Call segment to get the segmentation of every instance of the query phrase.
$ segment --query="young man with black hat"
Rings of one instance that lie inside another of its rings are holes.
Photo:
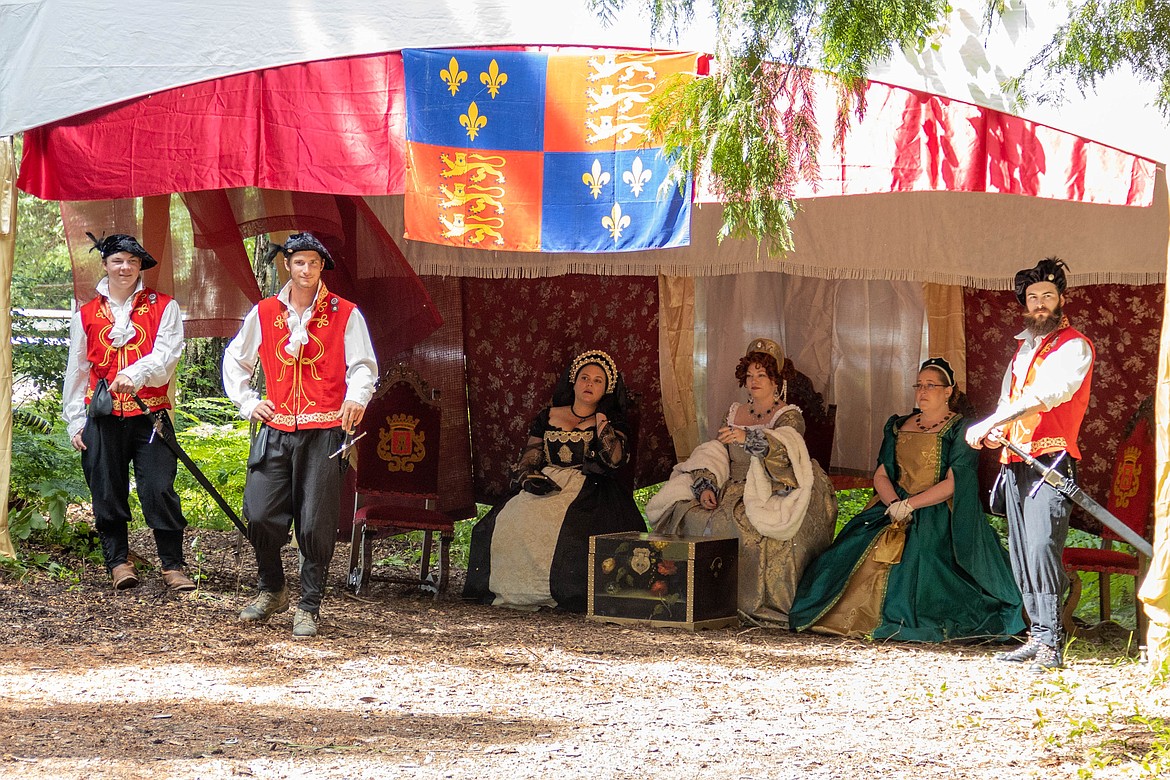
[[[138,573],[129,558],[128,527],[131,517],[129,502],[129,467],[133,464],[137,491],[146,523],[153,530],[166,587],[176,591],[195,590],[195,583],[184,573],[183,534],[186,523],[174,485],[177,469],[177,457],[154,433],[152,415],[142,413],[134,394],[154,413],[171,408],[168,389],[185,342],[180,307],[174,298],[144,286],[140,273],[158,264],[133,236],[118,233],[99,240],[88,234],[107,274],[96,284],[97,295],[78,309],[71,320],[68,362],[63,389],[63,413],[73,447],[81,452],[83,470],[93,498],[93,512],[106,564],[116,591],[139,585]],[[171,427],[169,415],[161,414],[162,425]]]
[[[1026,329],[1016,336],[1019,346],[1005,373],[999,402],[994,414],[969,427],[966,437],[971,447],[999,447],[1006,439],[1049,467],[1059,460],[1056,471],[1075,479],[1076,462],[1082,457],[1076,440],[1089,402],[1094,354],[1092,343],[1072,327],[1063,315],[1066,285],[1064,261],[1053,256],[1015,274],[1015,296],[1025,308]],[[1030,663],[1029,671],[1036,673],[1062,668],[1061,606],[1068,582],[1061,559],[1068,531],[1071,501],[1041,479],[1040,474],[1005,448],[1001,456],[1001,470],[993,492],[1001,491],[1005,501],[1011,566],[1031,624],[1029,642],[1014,651],[996,655],[1001,662]]]
[[[321,280],[322,271],[334,269],[334,262],[324,245],[308,232],[291,235],[282,249],[290,279],[278,295],[263,300],[248,313],[239,332],[224,352],[223,375],[227,396],[239,407],[241,416],[261,425],[249,457],[243,509],[258,563],[258,595],[239,615],[243,622],[262,622],[290,607],[280,552],[293,526],[301,556],[301,594],[293,622],[294,637],[315,637],[320,606],[337,535],[342,457],[332,457],[360,422],[372,394],[378,370],[366,322],[354,304],[330,292]],[[263,367],[267,397],[262,400],[249,384],[258,359]]]

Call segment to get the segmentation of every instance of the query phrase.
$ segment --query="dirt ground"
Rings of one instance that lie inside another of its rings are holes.
[[[248,549],[237,562],[233,535],[203,532],[202,588],[194,594],[168,594],[152,571],[137,589],[115,595],[99,569],[87,566],[78,584],[41,576],[18,582],[0,578],[0,720],[0,776],[27,778],[649,778],[1070,778],[1089,767],[1092,777],[1154,777],[1132,760],[1149,750],[1151,732],[1130,716],[1168,716],[1166,687],[1149,687],[1147,667],[1125,657],[1125,637],[1073,641],[1069,669],[1039,680],[991,658],[992,647],[920,645],[839,640],[750,627],[701,632],[612,626],[557,612],[530,614],[461,603],[458,571],[449,594],[436,600],[379,582],[361,600],[343,592],[348,545],[339,544],[318,638],[294,641],[287,612],[263,626],[241,626],[235,617],[254,589],[255,567]],[[140,535],[132,546],[145,555],[154,546]],[[288,552],[285,570],[294,571],[296,553]]]

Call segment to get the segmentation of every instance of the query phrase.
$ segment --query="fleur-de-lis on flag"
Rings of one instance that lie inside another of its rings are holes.
[[[644,186],[652,178],[652,170],[644,168],[640,156],[634,158],[631,169],[623,172],[622,177],[624,182],[630,186],[633,196],[639,197]]]
[[[593,162],[591,172],[587,172],[582,175],[582,180],[585,185],[589,186],[591,193],[595,200],[599,197],[601,191],[604,186],[609,183],[611,176],[609,172],[602,172],[600,160],[596,159]]]
[[[612,209],[610,215],[602,218],[601,222],[603,227],[607,229],[615,242],[620,238],[623,229],[629,226],[631,222],[631,218],[627,215],[622,215],[620,204],[615,204]]]
[[[488,122],[487,117],[479,114],[478,105],[473,101],[469,106],[466,114],[460,115],[459,120],[460,124],[467,129],[470,140],[474,141],[478,133]]]
[[[500,73],[497,61],[492,58],[487,72],[481,72],[480,77],[480,81],[487,87],[490,97],[494,99],[498,94],[501,87],[507,83],[508,77],[506,73]]]
[[[460,70],[456,57],[452,57],[450,61],[447,69],[441,70],[440,75],[441,79],[448,85],[448,89],[452,96],[456,94],[461,84],[467,81],[469,75],[464,71]]]

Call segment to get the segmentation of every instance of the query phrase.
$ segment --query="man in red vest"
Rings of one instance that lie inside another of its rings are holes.
[[[966,438],[971,447],[999,447],[1007,439],[1049,467],[1059,458],[1058,473],[1075,479],[1076,463],[1081,457],[1076,440],[1089,402],[1094,354],[1092,343],[1063,317],[1066,263],[1056,257],[1043,259],[1034,267],[1015,274],[1016,297],[1025,308],[1026,329],[1016,336],[1019,342],[1015,356],[1005,373],[998,407],[991,416],[969,427]],[[1038,473],[1005,448],[994,492],[1001,491],[1005,503],[1011,564],[1031,625],[1029,641],[1015,651],[997,654],[997,660],[1019,663],[1030,662],[1029,671],[1036,673],[1062,668],[1061,604],[1068,582],[1061,559],[1068,532],[1071,501],[1041,479]]]
[[[308,232],[291,235],[282,248],[290,280],[277,296],[264,299],[248,313],[239,332],[224,352],[223,375],[227,396],[239,407],[241,416],[261,425],[250,454],[243,506],[258,564],[258,597],[239,614],[243,622],[262,622],[290,607],[280,552],[293,526],[301,555],[300,598],[293,622],[293,636],[315,637],[320,606],[336,538],[339,513],[342,457],[331,457],[360,422],[373,392],[377,366],[366,322],[354,304],[330,292],[321,281],[322,270],[333,270],[334,262],[324,245]],[[258,359],[263,368],[267,397],[262,400],[249,384]]]
[[[137,586],[140,579],[129,558],[128,527],[132,517],[129,505],[129,467],[133,463],[136,487],[147,526],[153,530],[166,586],[175,591],[195,590],[195,584],[184,572],[183,533],[186,523],[174,485],[177,469],[177,457],[154,433],[151,416],[144,414],[132,396],[135,392],[152,412],[170,409],[169,385],[183,349],[184,337],[180,308],[174,298],[144,286],[140,273],[158,264],[133,236],[118,233],[99,240],[88,234],[100,256],[106,275],[96,284],[97,295],[78,309],[71,321],[68,363],[63,388],[63,413],[73,447],[81,452],[83,471],[92,495],[94,516],[106,564],[116,591]],[[161,414],[162,423],[173,437],[169,415]]]

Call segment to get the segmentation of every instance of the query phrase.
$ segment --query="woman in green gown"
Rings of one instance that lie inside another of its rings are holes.
[[[951,368],[944,359],[934,357],[922,364],[915,387],[917,408],[908,415],[895,415],[887,422],[874,480],[875,497],[868,507],[847,523],[831,546],[804,571],[790,615],[793,628],[834,635],[935,642],[957,639],[1002,637],[1022,631],[1021,596],[1011,574],[1006,555],[982,511],[977,484],[977,454],[963,439],[968,422],[952,408],[959,400]]]

